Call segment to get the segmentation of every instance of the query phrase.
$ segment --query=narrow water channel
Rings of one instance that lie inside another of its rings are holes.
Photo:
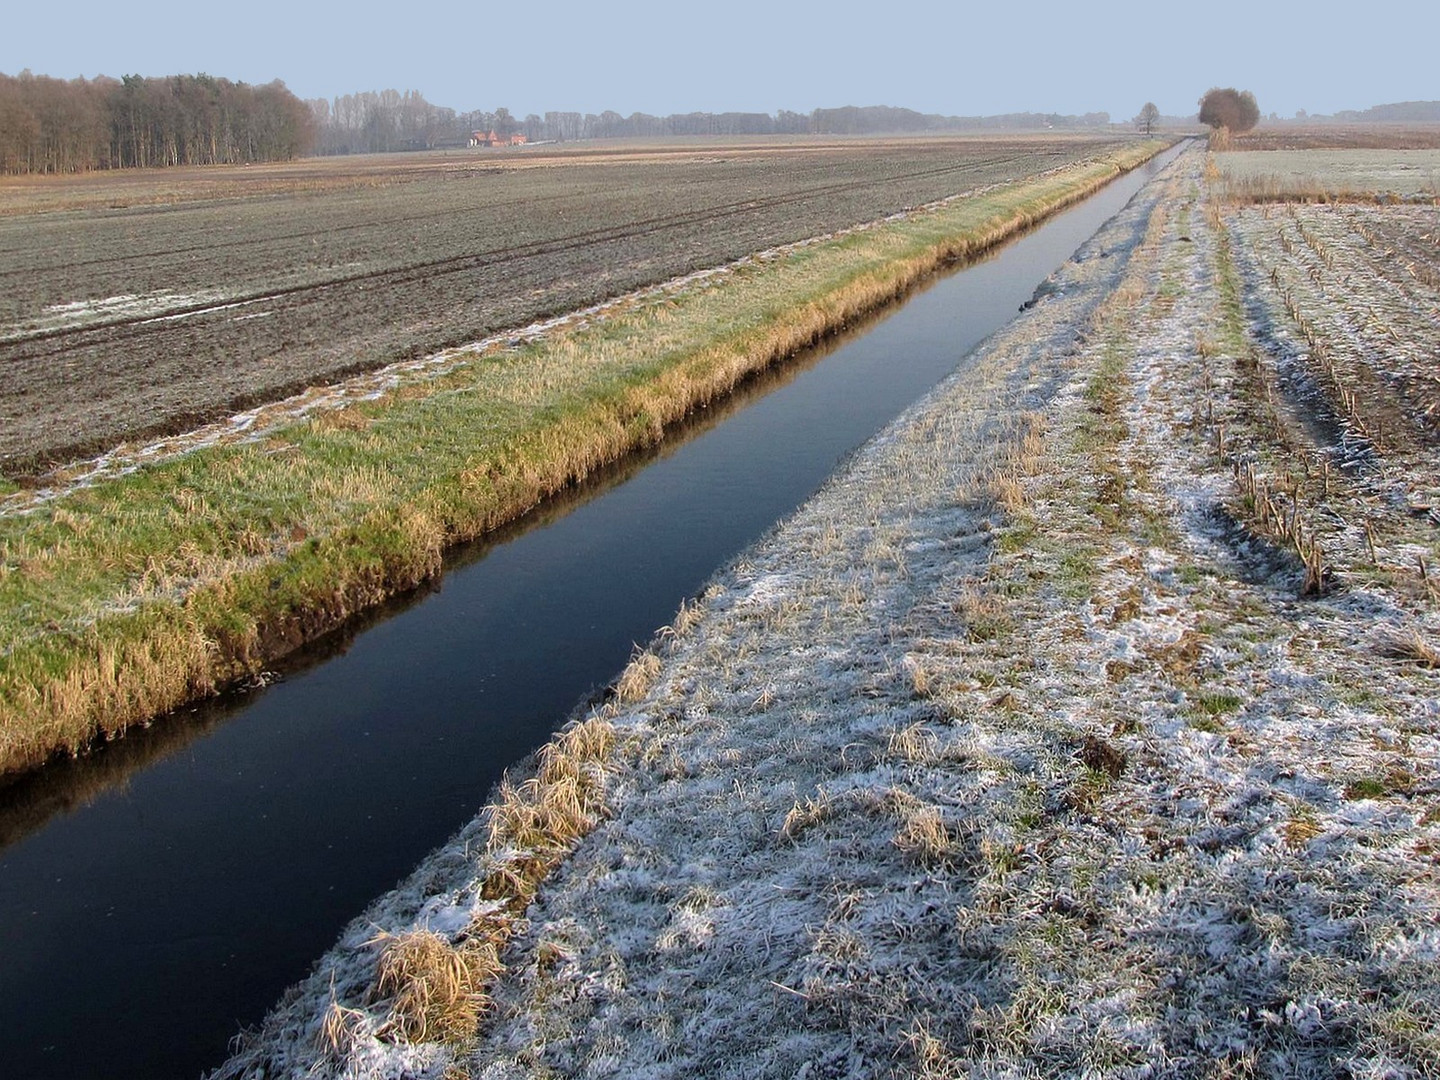
[[[488,542],[454,555],[438,588],[371,617],[287,664],[276,684],[158,722],[150,730],[0,794],[0,1011],[10,1029],[0,1041],[0,1076],[10,1078],[191,1078],[224,1060],[228,1039],[262,1014],[334,939],[343,925],[477,811],[503,770],[543,742],[581,700],[603,685],[711,574],[809,496],[850,453],[959,364],[975,344],[1011,319],[1022,302],[1176,153],[1171,151],[978,264],[940,279],[872,324],[752,387],[645,460],[633,461]]]

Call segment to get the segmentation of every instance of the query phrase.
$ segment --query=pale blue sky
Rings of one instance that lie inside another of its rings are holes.
[[[120,2],[10,0],[0,28],[0,71],[14,75],[22,69],[60,77],[203,72],[258,84],[279,77],[300,97],[328,97],[366,89],[417,89],[431,102],[460,109],[507,107],[517,114],[550,110],[643,112],[809,110],[818,106],[886,104],[961,116],[1019,111],[1106,112],[1125,120],[1151,99],[1167,114],[1191,113],[1207,87],[1232,85],[1255,92],[1263,113],[1324,112],[1403,100],[1440,100],[1440,2],[1395,0],[1380,7],[1214,0],[1176,6],[1109,0],[1007,4],[754,0],[688,4],[681,0],[531,0],[526,6],[468,2],[311,4],[262,0],[230,5],[151,0]]]

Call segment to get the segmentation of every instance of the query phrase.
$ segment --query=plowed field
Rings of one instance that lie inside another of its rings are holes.
[[[326,380],[461,343],[771,246],[832,231],[949,195],[1092,156],[1109,145],[1097,140],[1016,138],[788,142],[507,154],[408,155],[265,166],[0,182],[0,473],[14,476],[144,435],[168,433]]]

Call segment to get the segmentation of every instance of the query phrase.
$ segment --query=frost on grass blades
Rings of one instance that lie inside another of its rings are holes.
[[[1261,217],[1227,216],[1206,192],[1200,152],[1190,152],[1077,255],[1041,301],[981,348],[977,367],[912,408],[779,530],[718,576],[681,633],[661,636],[630,691],[605,711],[617,738],[605,761],[604,814],[538,890],[504,950],[473,1040],[409,1043],[377,1034],[390,1005],[369,995],[378,961],[358,929],[369,920],[393,934],[421,930],[485,879],[480,821],[368,914],[223,1072],[376,1076],[453,1071],[493,1079],[538,1075],[1149,1075],[1426,1076],[1439,1058],[1440,674],[1433,665],[1440,622],[1431,576],[1438,540],[1418,494],[1435,486],[1434,446],[1406,397],[1382,395],[1410,427],[1360,454],[1346,426],[1296,424],[1296,409],[1327,401],[1288,397],[1281,366],[1308,362],[1263,264],[1280,244]],[[1326,587],[1305,593],[1306,567],[1248,503],[1242,476],[1263,480],[1325,549]],[[316,1055],[314,1034],[334,1009],[356,1010],[348,1053]]]

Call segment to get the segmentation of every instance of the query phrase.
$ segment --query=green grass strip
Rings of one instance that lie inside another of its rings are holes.
[[[439,379],[401,386],[383,399],[301,421],[254,443],[201,450],[57,499],[34,512],[0,518],[0,773],[33,768],[55,753],[73,752],[242,677],[348,617],[437,573],[446,547],[482,535],[604,464],[660,439],[666,427],[754,374],[897,297],[943,264],[972,258],[1153,156],[1165,144],[1147,141],[1083,164],[739,268],[714,284],[646,303],[520,349],[479,354]]]

